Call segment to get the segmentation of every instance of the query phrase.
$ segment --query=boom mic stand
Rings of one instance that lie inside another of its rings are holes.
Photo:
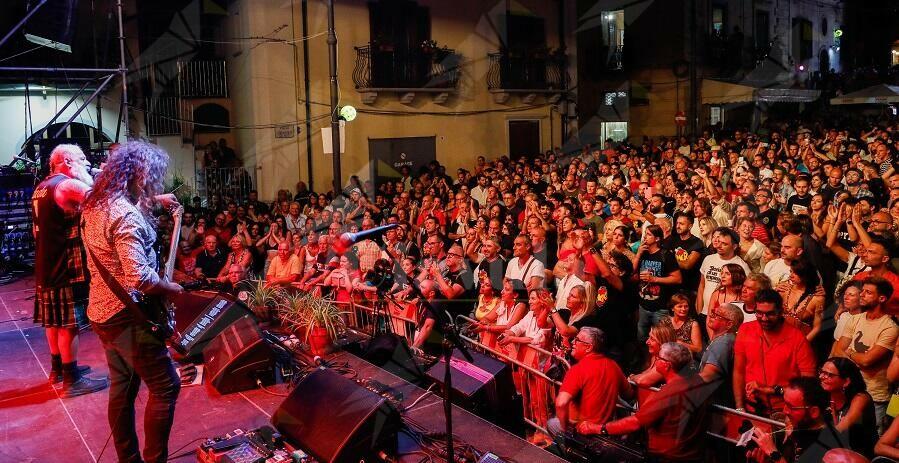
[[[435,309],[423,295],[414,279],[401,268],[392,254],[387,253],[394,268],[399,270],[401,274],[405,276],[411,289],[411,293],[419,298],[420,302],[431,314],[442,328],[443,339],[442,346],[442,352],[444,364],[444,392],[442,398],[445,418],[446,446],[447,450],[446,461],[450,463],[455,463],[452,417],[452,403],[450,399],[450,394],[452,390],[451,363],[453,348],[458,349],[469,363],[475,361],[462,341],[458,328],[453,322],[451,317],[444,311]]]

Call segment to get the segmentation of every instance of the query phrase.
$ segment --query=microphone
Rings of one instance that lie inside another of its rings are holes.
[[[89,174],[93,177],[95,177],[101,173],[103,169],[90,167],[90,168],[87,169]]]
[[[366,239],[373,239],[382,235],[389,230],[398,227],[398,224],[390,224],[378,227],[367,230],[361,231],[357,233],[344,233],[336,240],[333,246],[337,254],[340,255],[344,254],[353,244]]]
[[[36,161],[22,156],[16,155],[15,155],[11,158],[15,160],[21,161],[27,164],[37,164],[37,162]]]

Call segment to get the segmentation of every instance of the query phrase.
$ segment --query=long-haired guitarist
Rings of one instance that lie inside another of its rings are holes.
[[[83,204],[82,221],[84,241],[88,252],[88,266],[91,273],[90,295],[87,313],[94,330],[102,341],[110,370],[109,421],[119,461],[165,462],[168,457],[168,440],[173,421],[176,400],[180,389],[180,381],[164,341],[154,330],[149,312],[144,320],[139,319],[134,301],[125,302],[121,296],[121,288],[151,296],[165,296],[183,291],[181,286],[160,277],[153,247],[156,236],[152,208],[158,204],[170,209],[180,207],[173,195],[161,195],[169,157],[160,147],[143,141],[130,141],[121,145],[111,153],[103,171],[95,180],[94,187]],[[141,458],[135,426],[134,405],[141,382],[146,383],[149,393],[145,414],[145,442],[143,458]]]

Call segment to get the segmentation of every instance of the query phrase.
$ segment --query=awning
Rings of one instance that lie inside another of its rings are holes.
[[[782,88],[758,88],[751,85],[725,82],[712,79],[703,79],[702,88],[702,104],[714,104],[745,103],[759,101],[771,103],[783,102],[794,103],[814,101],[820,97],[821,92],[817,90]]]
[[[701,90],[701,98],[702,104],[715,104],[742,103],[754,101],[754,87],[738,84],[729,83],[711,79],[703,79]]]
[[[883,84],[877,85],[836,97],[830,100],[831,104],[836,105],[859,104],[878,104],[899,103],[899,86],[895,86]]]

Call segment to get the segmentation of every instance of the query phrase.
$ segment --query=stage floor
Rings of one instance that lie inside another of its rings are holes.
[[[32,323],[34,282],[27,278],[0,288],[0,321],[11,320],[0,324],[0,451],[0,462],[23,461],[110,462],[116,461],[106,417],[107,391],[67,399],[60,398],[59,391],[46,382],[49,369],[49,353],[43,329]],[[270,416],[285,398],[257,390],[219,396],[205,386],[183,387],[179,397],[170,443],[171,456],[185,455],[171,460],[178,462],[197,461],[194,452],[199,442],[208,437],[224,434],[237,428],[250,429],[268,424]],[[484,451],[488,450],[514,461],[541,462],[564,461],[454,406],[455,435]],[[85,332],[80,339],[79,363],[92,366],[91,376],[107,375],[108,371],[99,341],[93,332]],[[404,405],[410,404],[424,392],[377,368],[353,358],[361,377],[374,376],[390,386],[404,389]],[[444,423],[439,398],[432,396],[421,401],[408,415],[417,422],[430,429],[441,429]],[[146,400],[146,389],[142,386],[137,407],[138,434],[142,435],[143,404]],[[274,386],[272,392],[285,393],[283,386]],[[419,455],[410,461],[420,461]]]

